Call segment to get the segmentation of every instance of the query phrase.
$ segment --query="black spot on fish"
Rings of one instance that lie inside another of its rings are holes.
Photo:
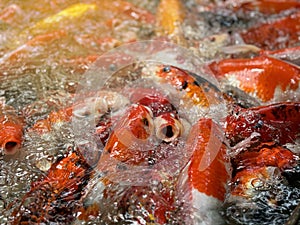
[[[75,164],[76,167],[81,167],[81,163],[82,164],[80,161],[76,161]]]
[[[197,81],[194,81],[193,84],[197,86],[200,86]]]
[[[293,168],[289,170],[285,170],[283,173],[283,175],[287,180],[290,186],[291,185],[292,187],[299,188],[300,188],[300,165],[298,165]]]
[[[156,161],[154,158],[150,157],[148,159],[148,165],[151,166],[155,165]]]
[[[182,85],[182,89],[186,89],[188,86],[188,82],[186,81],[184,81]]]
[[[271,112],[272,112],[272,113],[276,119],[285,120],[287,120],[287,116],[286,111],[285,112],[287,106],[285,105],[280,105],[278,106],[273,108]]]
[[[57,158],[57,162],[58,162],[64,159],[65,157],[66,156],[59,155]]]
[[[210,90],[210,88],[206,86],[203,87],[205,88],[203,88],[205,92],[209,92]]]

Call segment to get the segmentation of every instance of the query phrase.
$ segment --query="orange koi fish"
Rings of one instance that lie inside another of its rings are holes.
[[[45,177],[38,181],[32,183],[30,191],[24,196],[20,205],[13,213],[14,221],[13,219],[12,224],[50,223],[58,223],[69,224],[74,220],[75,212],[79,210],[80,203],[80,199],[83,193],[83,189],[86,185],[92,173],[91,169],[80,154],[72,151],[69,155],[53,164]]]
[[[63,123],[71,121],[73,116],[80,118],[91,116],[91,115],[95,117],[95,119],[100,118],[104,114],[110,110],[114,111],[125,106],[129,102],[126,97],[118,93],[110,91],[99,91],[98,93],[94,93],[97,97],[89,97],[93,94],[87,94],[87,98],[83,102],[77,103],[73,105],[59,110],[51,113],[44,119],[42,119],[36,122],[30,130],[38,132],[42,134],[48,132],[52,130],[54,126],[58,126]]]
[[[191,159],[182,173],[178,188],[178,194],[183,203],[184,219],[183,218],[184,224],[223,224],[223,220],[220,214],[220,210],[227,191],[227,183],[230,178],[229,162],[227,156],[227,149],[225,145],[221,143],[212,131],[212,127],[215,126],[213,121],[210,119],[200,119],[191,129],[189,138],[188,138],[186,146],[188,152],[192,154]]]
[[[291,213],[292,211],[297,205],[299,201],[299,190],[291,186],[285,176],[288,171],[293,171],[299,162],[299,156],[292,152],[290,150],[280,146],[273,142],[263,143],[256,147],[251,146],[241,152],[232,159],[233,177],[230,187],[230,191],[225,202],[228,218],[240,218],[239,212],[244,212],[243,217],[251,222],[257,220],[264,224],[270,224],[274,218],[270,217],[272,211],[275,213],[283,209],[286,211]],[[282,214],[276,215],[276,220],[286,221],[288,213],[286,215]],[[259,218],[250,218],[253,216],[247,211],[259,214]],[[230,215],[233,210],[237,213],[234,215]]]
[[[12,155],[16,153],[19,148],[20,148],[22,143],[23,135],[24,122],[22,117],[17,115],[15,111],[12,107],[8,106],[3,103],[0,102],[0,147],[4,155]]]
[[[298,34],[300,30],[300,14],[299,9],[296,13],[292,14],[281,19],[276,20],[271,22],[262,24],[258,26],[253,27],[245,31],[240,33],[241,36],[246,44],[252,44],[263,49],[268,50],[274,50],[294,46],[299,41]],[[281,38],[286,37],[288,38]]]
[[[208,65],[209,68],[216,77],[222,83],[223,87],[232,87],[237,88],[257,99],[262,103],[273,102],[296,99],[300,98],[297,94],[300,89],[300,70],[298,67],[278,59],[264,55],[263,55],[250,59],[225,59],[218,62],[213,62]]]
[[[169,95],[173,97],[171,98],[177,99],[175,106],[178,111],[182,114],[186,114],[187,120],[192,124],[199,120],[199,118],[207,116],[213,108],[222,104],[223,96],[219,89],[213,84],[204,78],[188,71],[183,70],[174,66],[166,65],[159,65],[153,66],[153,64],[151,68],[145,68],[143,71],[143,78],[150,79],[162,85],[165,85],[165,88],[169,91]]]
[[[179,44],[186,45],[185,41],[181,27],[184,20],[186,16],[186,11],[185,13],[184,4],[180,1],[182,0],[161,0],[157,8],[156,17],[156,28],[157,26],[156,32],[158,36],[167,36],[172,40]]]

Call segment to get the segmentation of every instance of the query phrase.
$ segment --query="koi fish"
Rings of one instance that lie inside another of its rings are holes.
[[[57,29],[57,25],[65,21],[74,21],[74,20],[79,18],[90,11],[94,11],[98,8],[96,4],[81,3],[77,3],[72,5],[65,9],[40,21],[36,23],[32,26],[23,31],[20,35],[20,36],[24,36],[28,32],[32,35],[36,35],[40,34],[41,30],[43,32],[46,30],[53,29],[53,28]]]
[[[110,91],[99,91],[96,95],[97,97],[88,97],[84,101],[51,113],[44,119],[42,119],[36,122],[31,129],[31,131],[35,131],[42,134],[51,131],[54,126],[58,126],[65,122],[71,121],[72,117],[81,118],[85,118],[92,115],[95,119],[99,118],[107,112],[111,110],[112,111],[116,111],[121,108],[128,104],[128,99],[124,96],[118,93]]]
[[[31,52],[33,51],[37,51],[41,46],[49,44],[53,41],[54,41],[63,37],[67,35],[66,34],[65,31],[61,30],[60,31],[56,31],[44,34],[38,35],[26,43],[11,51],[3,55],[0,59],[0,64],[5,63],[11,63],[18,60],[23,57],[23,58]]]
[[[251,96],[261,103],[266,104],[269,102],[275,102],[287,100],[298,100],[298,93],[300,89],[300,70],[298,67],[278,59],[264,55],[263,55],[250,59],[225,59],[218,62],[211,62],[208,66],[210,70],[222,84],[223,88],[228,89],[232,89],[237,88]]]
[[[118,161],[125,162],[132,164],[140,163],[142,159],[142,161],[147,160],[147,155],[148,151],[143,149],[150,143],[148,142],[149,138],[152,134],[153,130],[153,123],[152,114],[150,110],[146,107],[142,105],[132,105],[128,111],[125,115],[116,125],[105,147],[103,155],[108,154],[113,158],[117,159]],[[100,163],[101,165],[101,158]]]
[[[274,218],[270,217],[270,213],[282,210],[282,208],[291,212],[296,205],[300,194],[298,188],[289,187],[288,182],[284,176],[284,172],[296,167],[299,161],[299,156],[291,152],[290,150],[280,146],[273,142],[263,143],[257,146],[250,146],[232,159],[233,173],[233,178],[231,182],[230,191],[225,202],[227,213],[227,217],[231,220],[240,218],[239,211],[245,211],[244,217],[251,222],[255,220],[246,211],[254,211],[260,214],[259,221],[263,224],[269,224]],[[286,220],[288,213],[278,215],[276,220]],[[229,215],[233,210],[237,210],[235,214]]]
[[[185,12],[183,3],[179,0],[161,0],[157,8],[156,17],[156,28],[157,26],[156,35],[159,36],[167,36],[172,40],[179,44],[186,45],[186,41],[184,38],[183,33],[180,26],[181,26],[186,16],[186,12]]]
[[[257,0],[251,1],[245,0],[247,1],[234,2],[234,8],[237,9],[242,9],[253,12],[254,11],[258,11],[264,14],[277,14],[283,11],[290,9],[296,9],[300,8],[300,4],[299,1],[293,0],[283,1],[285,0]]]
[[[182,206],[183,214],[183,224],[224,224],[224,220],[220,213],[222,205],[228,189],[227,184],[230,179],[229,160],[227,156],[227,147],[223,144],[221,142],[213,131],[213,127],[217,125],[210,119],[200,119],[191,129],[185,149],[192,154],[191,158],[189,162],[181,173],[178,184],[177,190],[180,201],[184,205]]]
[[[23,134],[24,122],[22,117],[18,115],[17,114],[15,110],[11,107],[1,102],[0,103],[0,147],[2,151],[3,154],[7,155],[11,155],[15,154],[20,147],[21,147],[23,139]]]
[[[161,162],[176,154],[180,154],[181,149],[174,151],[182,145],[176,144],[182,136],[184,128],[173,105],[172,105],[167,97],[157,90],[149,88],[140,88],[132,89],[125,91],[132,104],[127,109],[123,115],[115,121],[112,131],[109,136],[97,166],[96,169],[99,174],[100,178],[93,179],[86,197],[84,200],[86,207],[82,209],[82,215],[79,220],[89,220],[90,216],[97,215],[105,221],[110,219],[105,217],[108,210],[112,214],[119,214],[115,209],[111,209],[113,201],[118,205],[118,211],[121,210],[123,215],[128,214],[132,221],[139,221],[139,209],[134,209],[135,205],[143,208],[143,214],[140,219],[161,224],[165,224],[169,218],[168,213],[172,213],[174,200],[174,192],[170,189],[169,184],[172,178],[158,186],[154,181],[153,185],[148,182],[153,179],[161,183],[164,172],[159,170]],[[149,183],[149,187],[142,186],[143,179],[147,183]],[[136,171],[141,165],[145,170]],[[127,204],[134,201],[136,204]],[[143,198],[144,194],[148,197]],[[182,157],[180,160],[185,161]],[[150,172],[151,168],[154,172]]]
[[[251,44],[261,48],[265,50],[273,50],[285,48],[294,46],[299,41],[298,36],[300,24],[300,14],[298,10],[297,12],[280,19],[268,23],[264,23],[258,26],[253,27],[247,30],[240,33],[242,38],[246,44]],[[287,38],[279,38],[281,37],[289,37]]]
[[[152,68],[144,67],[142,77],[152,79],[154,81],[166,86],[164,87],[169,90],[170,96],[178,100],[174,104],[176,108],[179,112],[179,114],[185,114],[187,118],[186,118],[192,125],[196,122],[202,117],[208,116],[210,112],[214,113],[214,107],[222,105],[223,97],[219,89],[215,85],[204,78],[192,73],[178,68],[173,66],[167,65],[150,65]],[[186,113],[188,112],[194,112],[192,113]]]
[[[184,129],[180,120],[174,107],[167,98],[157,91],[152,89],[141,89],[137,88],[136,92],[131,93],[129,92],[129,98],[133,103],[126,112],[123,117],[117,121],[105,147],[99,163],[99,170],[105,169],[103,166],[105,161],[110,161],[108,158],[115,160],[118,162],[126,162],[126,164],[133,165],[144,163],[148,166],[148,161],[155,153],[157,146],[161,141],[169,143],[173,141],[184,133]]]
[[[252,133],[257,133],[261,142],[265,142],[272,141],[279,143],[283,145],[287,143],[293,143],[299,137],[300,129],[300,107],[299,102],[289,102],[285,103],[279,103],[273,104],[266,106],[255,107],[247,109],[235,108],[233,113],[226,118],[225,129],[225,133],[226,137],[232,146],[243,140],[250,137]]]
[[[91,169],[80,154],[75,152],[71,152],[64,158],[59,160],[51,166],[45,177],[31,184],[31,189],[23,198],[21,203],[12,214],[13,218],[12,224],[39,223],[63,223],[65,224],[70,223],[74,220],[75,212],[79,209],[82,192],[92,174]]]

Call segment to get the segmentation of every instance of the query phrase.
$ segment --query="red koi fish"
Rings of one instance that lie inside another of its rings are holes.
[[[161,93],[153,89],[139,88],[131,91],[130,97],[131,101],[149,107],[154,117],[153,122],[154,123],[155,135],[158,139],[162,140],[167,143],[171,142],[181,135],[184,130],[182,124],[183,121],[179,119],[177,110],[170,102],[167,96],[163,96]]]
[[[240,33],[241,36],[246,44],[252,44],[263,49],[268,50],[273,50],[290,47],[295,45],[299,40],[298,36],[300,29],[300,14],[299,9],[296,13],[292,14],[281,19],[276,20],[271,22],[262,24],[258,26],[253,27],[245,31]],[[285,36],[287,38],[281,38]]]
[[[299,201],[299,190],[291,186],[290,185],[284,174],[288,171],[292,171],[296,167],[299,162],[299,157],[288,149],[280,146],[273,142],[263,143],[257,146],[252,146],[248,147],[237,155],[232,159],[233,177],[230,187],[230,191],[225,202],[227,214],[226,215],[230,220],[235,219],[241,219],[239,213],[244,212],[242,220],[252,222],[256,220],[263,224],[269,224],[275,219],[269,216],[274,213],[277,221],[284,221],[287,219],[287,215],[296,207]],[[252,218],[254,212],[255,213],[259,214],[259,218]],[[285,214],[280,213],[276,215],[277,213],[282,211],[284,208]],[[232,215],[233,210],[237,213]]]
[[[189,138],[188,138],[186,146],[188,152],[192,154],[191,159],[182,173],[178,188],[178,194],[183,203],[184,224],[223,224],[224,222],[221,216],[220,211],[223,202],[227,191],[227,183],[230,179],[229,162],[227,156],[227,148],[218,138],[212,129],[215,125],[211,119],[200,119],[191,129]]]
[[[34,223],[38,224],[45,223],[54,223],[69,224],[73,221],[75,216],[74,212],[78,211],[79,209],[82,192],[92,174],[91,169],[82,156],[78,153],[72,152],[64,158],[53,164],[45,177],[38,181],[32,183],[30,191],[24,196],[20,205],[13,213],[13,219],[12,224],[29,224]]]
[[[58,126],[63,123],[71,121],[72,117],[84,118],[92,115],[96,119],[110,110],[114,111],[125,106],[130,101],[124,96],[115,92],[109,91],[100,91],[94,95],[97,97],[89,97],[93,94],[87,94],[87,98],[83,102],[77,103],[71,106],[63,108],[55,112],[51,112],[47,117],[36,122],[31,129],[31,131],[35,131],[41,133],[41,134],[46,133],[52,130],[54,126]]]
[[[209,63],[208,67],[221,83],[223,87],[228,88],[228,87],[237,88],[241,90],[256,99],[261,103],[274,102],[297,99],[300,98],[297,94],[300,89],[300,70],[298,67],[278,59],[264,55],[263,55],[250,59],[225,59],[218,62]]]
[[[173,178],[166,182],[160,185],[138,186],[136,182],[128,184],[132,180],[141,180],[146,179],[148,183],[152,178],[159,181],[162,181],[161,174],[153,168],[159,166],[160,160],[168,160],[168,156],[169,152],[161,152],[176,149],[176,140],[182,135],[183,131],[182,124],[178,117],[176,110],[167,97],[157,90],[144,88],[135,88],[126,91],[132,103],[121,117],[115,123],[104,149],[97,166],[97,171],[104,176],[97,180],[87,195],[86,206],[82,211],[82,216],[78,219],[83,220],[88,220],[94,215],[98,215],[109,220],[106,216],[107,211],[113,214],[125,214],[124,212],[135,221],[146,221],[164,224],[169,220],[169,215],[174,208],[174,193],[169,185]],[[141,169],[137,178],[134,172],[141,166],[146,170],[145,175]],[[116,213],[114,209],[110,210],[113,201],[119,207]],[[141,206],[144,211],[139,211]],[[140,212],[144,213],[137,217]],[[115,194],[116,190],[120,194]],[[132,168],[136,170],[131,171]]]
[[[153,130],[153,120],[151,111],[146,107],[142,105],[132,105],[128,111],[123,118],[119,120],[109,138],[107,143],[103,154],[108,154],[112,157],[122,162],[126,162],[135,164],[139,163],[147,158],[147,154],[150,152],[142,149],[149,144],[149,138],[152,134]]]
[[[270,105],[251,108],[247,109],[235,108],[233,113],[226,118],[225,131],[226,129],[226,136],[232,146],[236,144],[240,141],[250,137],[254,132],[256,132],[260,141],[263,142],[273,141],[279,143],[283,145],[287,143],[293,143],[300,134],[300,102],[291,102],[289,103],[279,103]]]
[[[239,9],[243,9],[249,11],[258,11],[264,14],[277,14],[285,10],[292,9],[299,9],[300,7],[300,2],[295,0],[254,0],[250,1],[246,0],[247,1],[235,1],[235,5],[234,8]]]
[[[4,104],[0,102],[0,147],[5,155],[12,155],[16,153],[19,148],[20,148],[22,143],[23,135],[24,122],[22,117],[17,115],[15,110],[11,107]]]
[[[156,148],[161,141],[168,143],[173,141],[183,133],[183,128],[174,106],[169,101],[169,100],[156,90],[143,88],[138,88],[135,93],[134,90],[129,91],[129,98],[133,103],[121,119],[117,121],[105,147],[100,161],[98,165],[102,167],[103,160],[105,161],[109,160],[108,158],[116,160],[120,162],[126,162],[126,164],[133,165],[143,163],[148,163],[148,158],[154,154]]]

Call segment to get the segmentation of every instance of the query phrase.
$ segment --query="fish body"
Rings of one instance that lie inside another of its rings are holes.
[[[225,131],[225,135],[231,144],[234,145],[241,141],[251,137],[252,134],[257,133],[260,141],[264,142],[273,141],[277,142],[283,145],[287,143],[293,143],[299,137],[300,129],[299,123],[300,115],[300,110],[298,102],[288,102],[286,103],[276,103],[271,105],[255,107],[247,109],[242,109],[239,107],[235,108],[233,113],[226,118]]]
[[[222,83],[223,88],[228,90],[236,88],[242,91],[258,101],[261,104],[265,104],[283,101],[285,100],[299,100],[300,82],[300,69],[296,66],[275,58],[263,55],[249,59],[226,59],[216,62],[211,62],[208,66],[213,75]]]
[[[183,203],[183,220],[184,224],[224,224],[224,221],[220,213],[220,211],[228,189],[227,184],[231,177],[228,158],[227,155],[227,147],[214,135],[216,135],[213,130],[214,122],[210,119],[200,119],[192,128],[186,145],[187,151],[191,151],[192,155],[189,162],[181,174],[181,178],[179,180],[177,190],[179,193],[180,199]]]
[[[282,18],[269,22],[264,23],[258,26],[253,27],[240,33],[241,36],[245,43],[254,45],[263,49],[268,50],[272,50],[281,49],[289,47],[295,46],[299,40],[298,36],[300,24],[300,14],[298,9],[296,12],[292,14]],[[287,38],[279,38],[281,37],[289,37]]]
[[[79,153],[72,152],[62,159],[59,160],[51,166],[45,177],[31,184],[31,189],[23,198],[21,203],[17,209],[13,213],[13,219],[12,224],[49,223],[65,223],[63,224],[71,223],[74,219],[74,212],[79,210],[81,196],[83,189],[87,184],[87,182],[92,174],[90,167]]]

